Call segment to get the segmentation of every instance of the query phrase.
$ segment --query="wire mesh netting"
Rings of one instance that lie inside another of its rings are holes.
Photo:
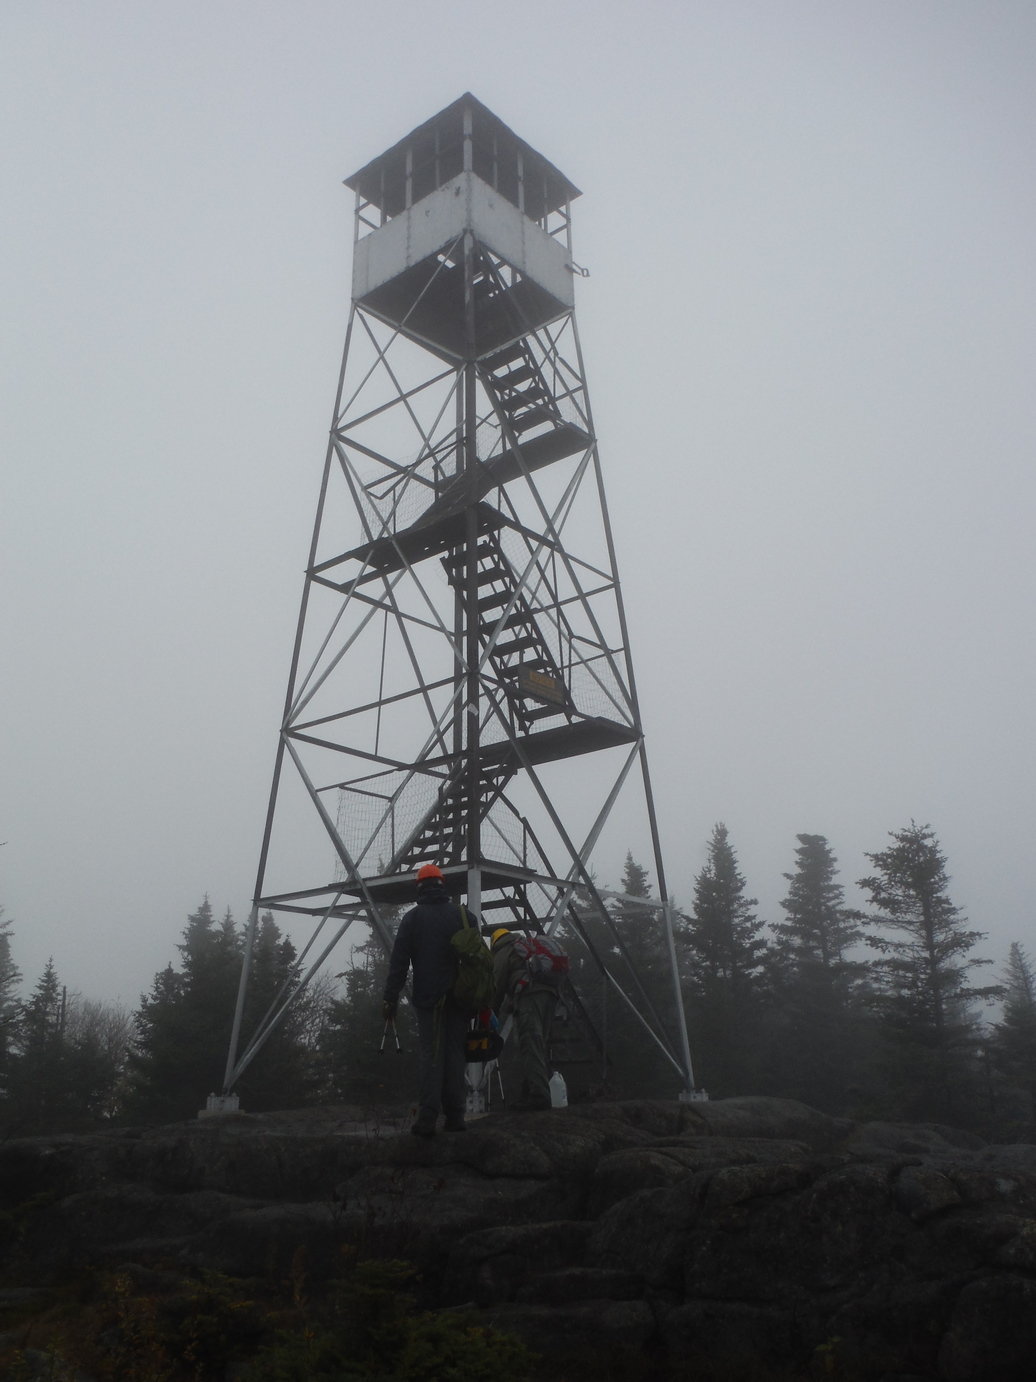
[[[375,874],[385,868],[416,830],[425,816],[435,806],[443,781],[426,773],[390,771],[368,776],[343,785],[338,790],[336,829],[346,849],[362,873]]]
[[[339,786],[336,813],[336,830],[350,856],[363,876],[374,876],[388,871],[415,837],[420,827],[434,816],[447,783],[426,773],[386,772]],[[481,821],[480,834],[484,853],[498,861],[524,865],[529,855],[525,824],[519,812],[504,798],[495,802]],[[347,873],[340,861],[336,877],[341,880]]]

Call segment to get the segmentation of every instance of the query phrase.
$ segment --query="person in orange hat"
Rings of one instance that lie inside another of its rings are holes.
[[[394,1020],[400,994],[412,967],[413,974],[412,1003],[417,1020],[419,1073],[418,1114],[410,1132],[420,1137],[433,1137],[440,1112],[445,1113],[445,1131],[465,1132],[465,1101],[466,1039],[470,1015],[453,1004],[449,992],[456,969],[451,937],[463,924],[460,909],[448,896],[442,871],[434,864],[425,864],[416,872],[417,904],[403,917],[395,937],[383,997],[383,1015],[387,1023]],[[477,927],[480,920],[471,912],[468,920]]]

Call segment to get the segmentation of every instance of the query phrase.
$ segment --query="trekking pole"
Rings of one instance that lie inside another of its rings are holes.
[[[378,1055],[383,1054],[387,1037],[390,1027],[395,1031],[394,1021],[390,1018],[385,1020],[381,1041],[378,1050]],[[396,1046],[398,1051],[399,1047],[398,1033],[396,1036]]]

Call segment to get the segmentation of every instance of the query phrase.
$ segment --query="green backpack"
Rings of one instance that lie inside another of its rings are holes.
[[[472,1014],[489,1007],[492,1002],[494,987],[492,957],[478,930],[470,921],[466,907],[462,905],[460,909],[463,926],[451,936],[450,943],[456,963],[456,973],[448,995],[456,1006]]]

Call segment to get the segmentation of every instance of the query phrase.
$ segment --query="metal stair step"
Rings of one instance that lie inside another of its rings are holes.
[[[534,618],[529,611],[516,609],[505,620],[502,627],[502,631],[509,631],[521,628],[528,629],[538,633],[538,629]]]
[[[516,341],[489,356],[485,357],[482,362],[483,366],[491,373],[516,360],[525,357],[525,350],[521,339]]]
[[[552,410],[546,407],[541,406],[532,408],[527,412],[516,416],[512,421],[513,428],[519,434],[545,422],[558,423]]]
[[[452,551],[442,558],[443,564],[450,568],[456,568],[464,565],[467,555],[466,549],[462,547],[456,551]],[[499,559],[499,553],[497,547],[492,542],[478,542],[475,549],[476,557],[480,560],[492,557]]]
[[[496,390],[512,390],[520,384],[537,377],[537,372],[531,364],[524,362],[515,368],[502,375],[492,375],[492,384]]]
[[[539,705],[532,709],[522,709],[521,718],[526,722],[530,722],[564,713],[564,707],[560,705]]]
[[[503,590],[481,597],[478,601],[477,607],[480,613],[494,609],[501,609],[509,603],[513,594],[513,590]]]
[[[521,411],[529,407],[545,402],[549,402],[550,397],[546,390],[540,385],[534,385],[524,390],[517,391],[500,399],[500,407],[513,418]]]
[[[503,657],[531,648],[542,646],[541,639],[537,636],[532,635],[516,639],[508,643],[498,643],[494,650],[494,655]]]
[[[509,573],[496,569],[478,569],[475,574],[475,580],[476,586],[481,587],[500,581],[509,580]],[[455,586],[461,583],[464,577],[463,567],[457,567],[448,572],[449,583]]]

